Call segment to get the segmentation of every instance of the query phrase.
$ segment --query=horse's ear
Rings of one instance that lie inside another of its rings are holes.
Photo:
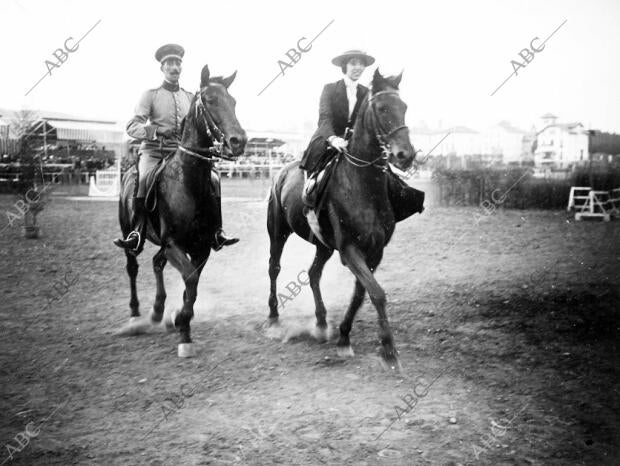
[[[372,88],[373,92],[377,92],[385,88],[386,86],[386,80],[381,74],[378,68],[374,71],[372,82]]]
[[[210,72],[208,66],[209,65],[204,65],[201,72],[201,78],[200,87],[203,88],[207,86],[210,76]]]
[[[235,79],[236,77],[237,72],[236,70],[233,74],[228,77],[223,79],[223,83],[226,88],[228,89],[229,87]]]
[[[384,79],[380,72],[378,67],[377,67],[374,72],[373,77],[373,81],[378,80]]]
[[[397,90],[398,88],[402,78],[403,72],[402,70],[397,76],[392,76],[394,77],[389,78],[389,80]]]

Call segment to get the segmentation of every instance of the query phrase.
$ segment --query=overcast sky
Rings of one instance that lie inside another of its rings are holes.
[[[1,35],[4,65],[0,98],[0,107],[44,109],[127,122],[142,91],[159,85],[163,77],[153,56],[157,47],[168,42],[180,43],[186,50],[181,84],[186,90],[196,91],[201,67],[207,62],[213,75],[228,75],[237,70],[237,78],[230,90],[237,100],[237,116],[245,129],[281,131],[314,128],[318,115],[318,100],[323,85],[341,78],[341,71],[329,61],[343,50],[362,47],[375,57],[382,73],[393,74],[403,70],[402,95],[408,106],[408,125],[416,126],[423,119],[430,127],[463,125],[479,130],[502,119],[528,130],[544,113],[553,112],[563,121],[581,121],[586,127],[620,132],[620,71],[618,54],[620,42],[620,2],[616,0],[581,1],[314,1],[310,2],[274,1],[100,1],[0,0]],[[300,61],[275,80],[260,96],[256,95],[281,71],[277,63],[302,37],[313,38],[333,20]],[[47,72],[45,61],[71,37],[77,40],[100,20],[99,24],[83,39],[78,49],[25,97],[25,93]],[[526,67],[518,70],[493,97],[491,93],[514,71],[510,60],[524,61],[517,54],[537,36],[542,41],[567,20]],[[361,82],[369,82],[374,66],[366,70]]]

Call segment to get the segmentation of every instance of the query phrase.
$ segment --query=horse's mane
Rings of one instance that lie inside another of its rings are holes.
[[[371,92],[373,92],[369,89],[368,93],[366,95],[363,99],[363,100],[360,104],[356,118],[353,126],[354,130],[359,124],[360,128],[364,123],[363,120],[367,109],[369,104],[369,98]]]

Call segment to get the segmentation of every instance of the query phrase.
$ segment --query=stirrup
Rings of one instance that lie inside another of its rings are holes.
[[[239,240],[239,238],[231,237],[226,237],[222,229],[219,229],[214,235],[214,242],[212,245],[213,251],[217,251],[221,250],[224,246],[228,246],[234,244],[236,244]],[[222,239],[222,242],[218,241],[218,237]]]
[[[139,247],[140,247],[141,241],[141,235],[139,231],[137,230],[133,230],[128,236],[127,240],[128,240],[132,237],[138,236],[137,237],[138,239],[136,247],[131,249],[132,251],[137,252]]]
[[[138,249],[140,245],[141,236],[139,232],[140,231],[133,230],[135,231],[130,232],[126,238],[124,239],[118,239],[113,242],[116,246],[136,252]],[[130,241],[137,236],[138,241],[137,246],[133,248],[131,248],[126,244]]]

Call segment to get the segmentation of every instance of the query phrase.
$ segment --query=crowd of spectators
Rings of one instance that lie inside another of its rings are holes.
[[[34,162],[38,175],[50,180],[54,179],[58,182],[66,184],[79,184],[88,183],[89,177],[94,175],[96,170],[107,169],[115,163],[115,155],[113,151],[106,151],[104,147],[100,150],[86,150],[74,151],[69,155],[63,150],[49,150],[47,156],[35,157]],[[27,164],[22,159],[19,155],[2,154],[0,161],[0,184],[8,186],[19,181]]]

